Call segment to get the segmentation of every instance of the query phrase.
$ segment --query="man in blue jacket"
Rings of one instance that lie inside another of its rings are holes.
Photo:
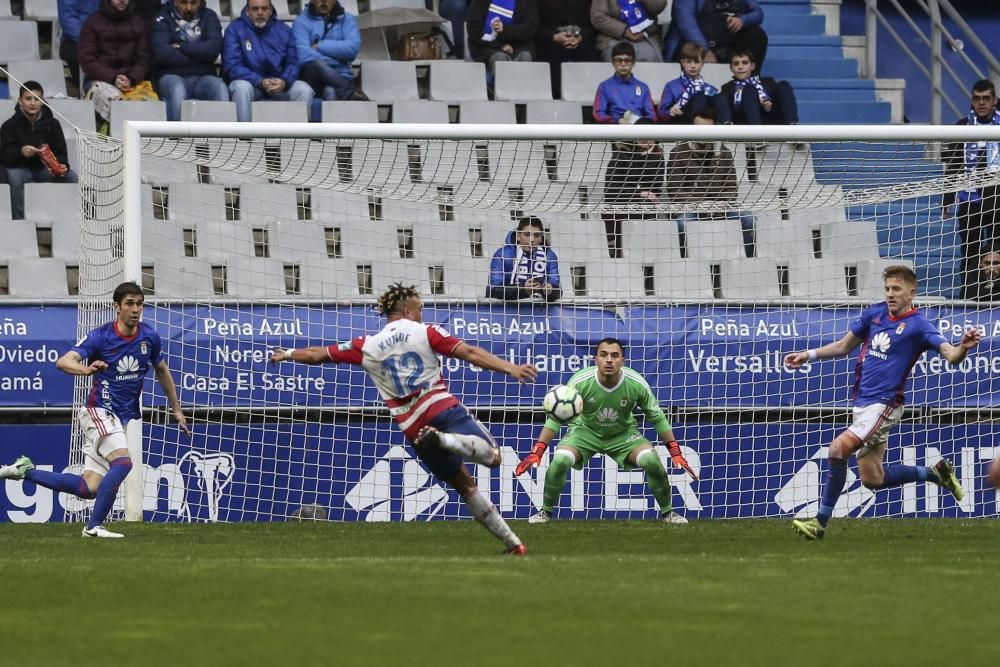
[[[705,63],[729,63],[729,51],[738,48],[749,50],[754,53],[758,71],[762,69],[767,50],[768,38],[761,26],[764,19],[764,13],[757,0],[674,0],[671,12],[671,24],[664,46],[664,60],[670,62],[679,59],[678,48],[682,42],[694,42],[706,49]]]
[[[224,74],[229,83],[229,90],[237,109],[237,120],[241,122],[252,120],[252,102],[257,100],[302,101],[311,106],[314,94],[310,85],[298,79],[300,73],[296,45],[291,29],[275,17],[270,0],[248,0],[239,18],[230,24],[224,35],[222,64]]]
[[[312,0],[294,22],[292,29],[296,44],[301,79],[309,84],[317,95],[321,95],[323,100],[364,100],[368,98],[355,88],[352,64],[360,49],[361,37],[355,16],[347,13],[337,0]]]
[[[61,31],[59,56],[68,66],[71,80],[79,91],[79,65],[77,53],[77,46],[82,25],[89,16],[97,11],[100,0],[58,0],[57,7],[57,13]]]
[[[173,121],[180,120],[182,103],[186,99],[217,101],[229,101],[228,87],[216,74],[215,62],[221,52],[223,39],[219,16],[205,5],[204,0],[174,0],[164,6],[153,23],[150,39],[158,94],[166,103],[167,119]]]

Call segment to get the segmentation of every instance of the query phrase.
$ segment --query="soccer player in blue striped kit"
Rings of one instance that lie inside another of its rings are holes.
[[[172,415],[183,432],[190,435],[177,395],[175,383],[161,352],[161,338],[154,329],[140,321],[144,303],[144,293],[136,283],[124,282],[114,290],[113,299],[117,312],[117,319],[93,330],[57,361],[57,367],[69,375],[93,376],[92,385],[80,414],[80,422],[86,438],[83,475],[53,472],[37,469],[28,456],[21,456],[11,465],[0,466],[0,479],[25,479],[47,488],[95,501],[90,519],[82,533],[84,537],[123,538],[122,534],[107,530],[102,524],[113,508],[119,486],[133,468],[124,429],[131,419],[141,419],[140,398],[146,374],[151,367],[169,402]]]
[[[822,539],[846,480],[848,459],[855,453],[862,484],[873,490],[889,488],[912,482],[932,482],[944,487],[960,501],[964,494],[950,462],[943,458],[933,467],[898,465],[882,466],[888,432],[902,417],[905,386],[913,365],[926,350],[936,351],[951,364],[959,364],[982,337],[976,329],[967,330],[958,344],[948,343],[927,319],[913,307],[917,284],[916,274],[906,265],[888,266],[883,273],[886,300],[866,309],[842,339],[815,349],[787,354],[785,364],[790,368],[798,368],[807,362],[846,355],[863,343],[855,371],[853,423],[837,436],[829,447],[829,469],[816,518],[793,520],[794,530],[810,541]]]

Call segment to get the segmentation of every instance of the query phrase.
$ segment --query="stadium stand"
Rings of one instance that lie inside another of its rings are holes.
[[[828,193],[845,179],[864,186],[867,176],[847,160],[835,174],[828,166],[816,171],[814,164],[832,164],[818,159],[828,147],[818,144],[800,153],[771,147],[750,161],[740,146],[735,152],[743,199],[773,195],[776,187],[792,202],[787,219],[768,223],[766,215],[757,214],[760,255],[781,258],[777,248],[807,248],[812,234],[820,234],[823,258],[852,249],[864,238],[866,260],[902,256],[914,259],[926,293],[947,296],[958,294],[953,277],[955,225],[926,211],[938,208],[933,201],[919,212],[904,202],[900,206],[829,208],[799,212],[793,202]],[[480,122],[579,123],[598,83],[609,75],[606,63],[564,63],[562,91],[552,91],[542,63],[500,63],[494,84],[496,102],[487,102],[482,65],[465,62],[443,61],[416,64],[390,61],[382,30],[367,30],[360,59],[360,81],[373,103],[323,103],[317,118],[327,122],[377,122],[379,104],[393,104],[393,122]],[[761,0],[770,41],[766,75],[788,80],[797,89],[802,123],[843,122],[882,123],[890,121],[890,104],[877,100],[873,81],[857,78],[858,64],[845,56],[840,36],[828,33],[827,19],[806,0]],[[0,63],[8,63],[11,78],[40,80],[53,108],[68,123],[90,132],[95,129],[92,106],[87,101],[62,98],[67,87],[59,60],[39,60],[40,54],[58,52],[57,44],[38,43],[49,34],[35,24],[56,19],[55,0],[38,0],[13,6],[24,15],[14,16],[9,0],[0,0],[0,18],[23,20],[0,20]],[[464,174],[437,174],[435,156],[421,153],[416,168],[431,180],[462,188],[489,189],[491,180],[517,181],[512,164],[528,164],[522,180],[540,182],[551,178],[562,183],[579,184],[590,197],[598,197],[607,155],[595,154],[589,163],[570,162],[557,146],[510,158],[491,144],[484,152],[472,151],[460,161],[470,167]],[[210,182],[220,185],[267,182],[262,178],[208,169],[179,171],[149,158],[143,166],[146,181],[169,187]],[[127,118],[162,119],[162,103],[115,104],[112,134],[120,137],[120,123]],[[638,63],[635,72],[658,98],[664,81],[676,76],[677,64]],[[231,121],[232,103],[185,102],[184,119]],[[347,181],[376,171],[374,161],[356,153],[338,155],[338,174]],[[918,147],[891,147],[898,171],[936,169]],[[45,223],[60,215],[45,211],[51,206],[64,212],[63,198],[41,196],[31,218]],[[730,79],[726,64],[706,64],[702,75],[717,87]],[[206,0],[224,21],[240,13],[243,3]],[[280,153],[267,159],[262,148],[246,146],[279,169],[304,158]],[[423,0],[370,2],[369,9],[406,6],[423,8]],[[298,4],[277,0],[274,5],[280,18],[287,21]],[[288,110],[269,107],[260,111],[275,120],[289,120]],[[68,134],[71,166],[78,163],[76,141]],[[396,159],[404,166],[411,162],[411,152],[404,147]],[[526,103],[521,118],[512,109],[511,102]],[[427,99],[440,104],[403,105],[399,103]],[[313,193],[319,210],[328,194]],[[347,11],[357,13],[357,2],[346,2]],[[554,92],[562,92],[563,101],[552,100]],[[916,233],[920,226],[938,233]],[[807,219],[809,230],[800,227],[801,218]],[[9,81],[7,96],[17,94]],[[711,259],[720,261],[719,249]]]

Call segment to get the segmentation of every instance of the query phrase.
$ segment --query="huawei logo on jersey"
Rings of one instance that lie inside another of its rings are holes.
[[[133,373],[139,370],[139,364],[137,359],[130,355],[126,355],[119,360],[117,364],[117,370],[119,374]]]
[[[606,407],[597,412],[596,417],[598,421],[604,423],[613,422],[618,420],[618,412],[612,408]]]
[[[878,358],[885,360],[887,357],[887,353],[890,347],[890,336],[884,331],[878,333],[872,337],[870,345],[870,353]]]

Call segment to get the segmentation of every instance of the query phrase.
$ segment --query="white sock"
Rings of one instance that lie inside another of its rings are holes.
[[[486,527],[486,529],[499,539],[509,548],[522,544],[521,540],[510,528],[488,497],[475,489],[463,500],[476,520]]]
[[[442,448],[473,462],[492,467],[496,465],[497,457],[497,448],[489,442],[482,438],[474,435],[446,433],[441,432],[439,437]]]

